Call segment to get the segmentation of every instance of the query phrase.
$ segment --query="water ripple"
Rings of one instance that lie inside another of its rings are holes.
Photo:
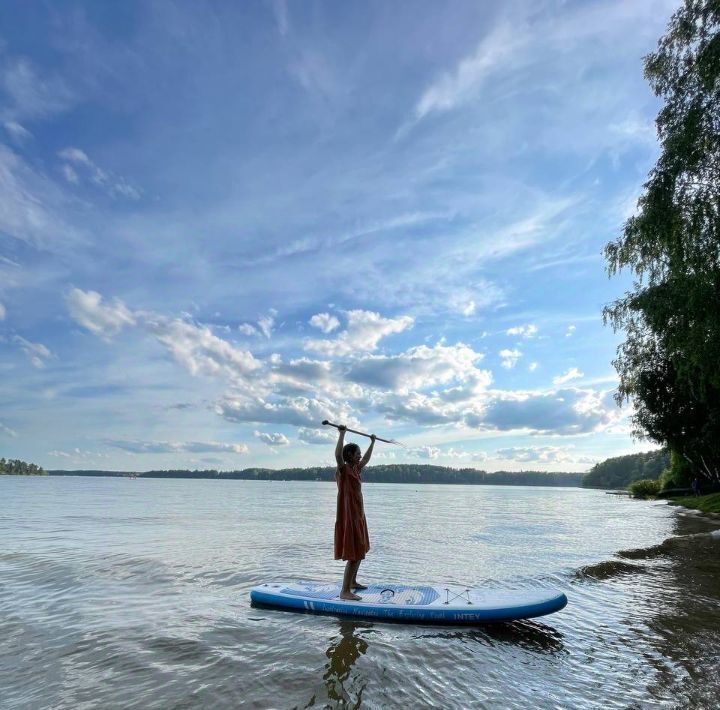
[[[0,534],[5,542],[0,558],[0,707],[15,710],[42,708],[359,707],[639,707],[717,707],[719,687],[715,672],[720,659],[720,540],[707,534],[718,526],[697,516],[679,515],[669,506],[648,505],[592,491],[492,487],[367,485],[366,498],[372,549],[360,572],[369,581],[405,582],[561,589],[570,600],[564,611],[541,620],[477,627],[384,624],[250,608],[247,591],[257,583],[293,578],[337,580],[343,564],[331,560],[335,489],[328,484],[178,481],[143,481],[141,487],[122,479],[50,479],[28,483],[20,478],[4,477],[0,482],[7,512],[0,517]]]

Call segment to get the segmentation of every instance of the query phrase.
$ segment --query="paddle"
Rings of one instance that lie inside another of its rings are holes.
[[[398,445],[404,447],[405,445],[400,442],[396,440],[390,440],[382,438],[375,436],[376,440],[386,443]],[[360,435],[371,439],[371,435],[360,431],[351,429],[346,427],[346,431]],[[332,423],[327,420],[323,420],[322,425],[333,426],[331,427],[339,428],[340,425]]]

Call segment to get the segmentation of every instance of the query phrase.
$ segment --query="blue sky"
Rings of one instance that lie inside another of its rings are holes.
[[[631,285],[628,276],[607,279],[601,248],[618,235],[658,154],[653,121],[659,105],[642,76],[642,59],[656,44],[678,2],[610,0],[484,3],[470,2],[19,2],[0,4],[0,455],[33,461],[49,468],[234,468],[330,465],[333,437],[318,424],[327,417],[405,442],[407,449],[378,446],[375,463],[418,462],[495,469],[585,470],[600,459],[651,447],[630,437],[627,409],[619,410],[611,399],[617,382],[611,363],[619,338],[602,324],[601,308]]]

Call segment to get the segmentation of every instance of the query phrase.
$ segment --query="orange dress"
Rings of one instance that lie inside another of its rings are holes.
[[[358,464],[354,465],[346,463],[336,469],[336,480],[338,488],[337,507],[334,542],[334,556],[336,560],[354,561],[363,560],[370,547],[369,538],[364,509],[361,485],[361,469]]]

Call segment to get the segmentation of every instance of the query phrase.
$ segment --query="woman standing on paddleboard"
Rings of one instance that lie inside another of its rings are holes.
[[[337,464],[336,479],[338,489],[334,544],[334,556],[336,560],[342,559],[347,562],[345,570],[340,598],[347,600],[358,600],[362,598],[353,592],[367,588],[355,579],[361,562],[370,548],[369,538],[363,503],[361,472],[370,460],[375,442],[375,435],[370,435],[371,443],[363,458],[358,444],[350,443],[344,446],[345,426],[340,425],[335,454]]]

